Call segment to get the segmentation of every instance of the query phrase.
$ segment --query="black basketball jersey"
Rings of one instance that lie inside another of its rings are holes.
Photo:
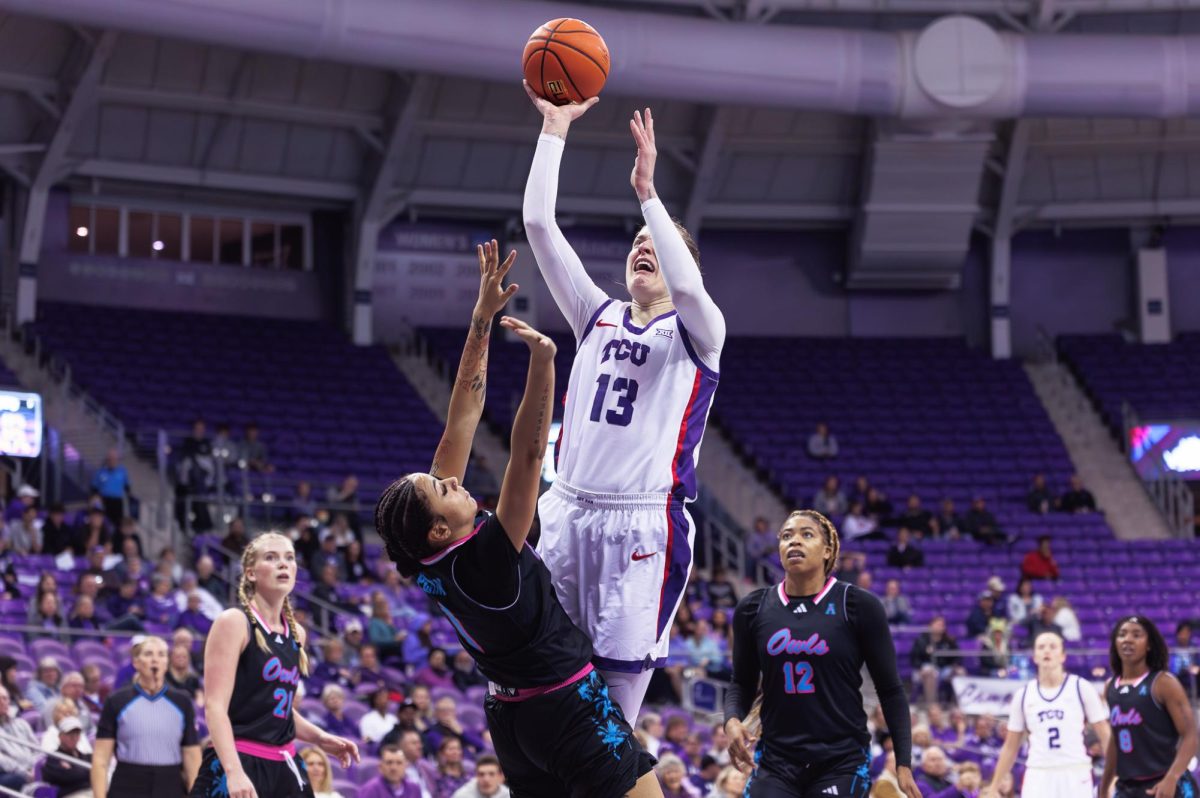
[[[299,661],[301,649],[290,625],[282,632],[270,632],[249,613],[245,613],[249,627],[249,640],[238,661],[234,686],[228,708],[234,738],[271,745],[282,746],[294,741],[295,729],[292,707],[300,676]],[[269,649],[266,653],[258,646],[255,629],[260,629]]]
[[[557,684],[569,679],[589,664],[593,653],[590,640],[570,619],[556,597],[549,571],[528,543],[518,553],[497,518],[492,513],[482,513],[473,533],[423,561],[416,582],[438,606],[456,631],[465,649],[474,657],[485,677],[501,686],[515,688],[533,688]]]
[[[1177,751],[1179,734],[1166,708],[1158,704],[1153,695],[1153,684],[1162,672],[1150,671],[1134,682],[1123,681],[1118,677],[1110,681],[1106,689],[1106,699],[1110,709],[1110,721],[1117,748],[1117,776],[1123,780],[1158,779],[1170,769]]]

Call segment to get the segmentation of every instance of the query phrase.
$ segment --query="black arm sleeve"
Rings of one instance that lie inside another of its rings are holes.
[[[724,709],[726,722],[734,717],[741,720],[748,714],[756,696],[760,679],[760,667],[756,649],[756,641],[753,625],[764,591],[757,590],[744,597],[735,608],[733,620],[732,669],[733,673],[730,685],[725,694]]]
[[[860,649],[863,653],[869,674],[874,682],[888,730],[892,737],[897,767],[911,767],[912,740],[911,735],[911,718],[905,690],[898,673],[894,643],[882,604],[877,597],[861,589],[851,588],[847,608],[855,629]]]

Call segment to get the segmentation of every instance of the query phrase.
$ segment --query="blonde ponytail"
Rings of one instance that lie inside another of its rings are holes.
[[[298,646],[299,654],[299,666],[301,674],[306,677],[309,675],[309,660],[304,646],[297,632],[298,624],[296,620],[290,597],[285,597],[283,608],[283,614],[289,628],[289,632],[294,638]]]

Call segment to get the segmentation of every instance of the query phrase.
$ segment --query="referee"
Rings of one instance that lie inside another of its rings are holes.
[[[167,644],[160,637],[146,637],[132,648],[132,660],[136,675],[132,683],[115,690],[103,704],[92,761],[91,782],[94,798],[182,798],[189,790],[197,775],[201,759],[192,698],[183,692],[165,685],[167,666]],[[110,786],[107,773],[115,747],[117,764]]]

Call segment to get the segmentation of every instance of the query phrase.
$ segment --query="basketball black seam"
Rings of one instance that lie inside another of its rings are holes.
[[[554,56],[559,62],[564,76],[571,85],[577,96],[581,98],[581,102],[586,99],[582,93],[574,82],[564,64],[559,56],[551,50],[547,49],[548,54]],[[545,57],[543,59],[543,71],[544,69]]]
[[[598,67],[607,80],[607,70],[595,59],[590,56],[587,52],[564,41],[556,41],[561,46],[566,47],[582,55]],[[546,43],[547,47],[551,43],[552,39],[547,39]]]
[[[542,53],[548,50],[548,45],[553,36],[554,32],[566,22],[568,18],[564,18],[551,30],[547,39],[545,40],[547,44],[541,49]],[[545,60],[545,56],[543,56],[539,76],[540,85],[544,91],[545,85],[544,72]],[[546,27],[544,24],[539,30]],[[529,63],[527,59],[526,64]],[[532,58],[533,54],[529,57]]]

